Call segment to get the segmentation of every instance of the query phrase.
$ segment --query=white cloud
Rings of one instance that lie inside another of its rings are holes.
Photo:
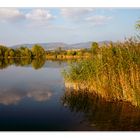
[[[77,20],[82,17],[92,12],[93,10],[94,12],[94,8],[61,8],[60,11],[61,11],[61,15],[64,17],[68,18],[72,20],[74,19],[75,20],[76,19]]]
[[[43,8],[36,8],[38,9],[34,9],[30,12],[25,15],[26,17],[26,19],[28,19],[34,22],[39,23],[45,23],[45,24],[49,22],[50,20],[54,19],[54,17],[50,12],[50,11]]]
[[[30,21],[32,23],[41,25],[39,24],[45,24],[47,23],[55,17],[50,13],[50,11],[44,8],[34,8],[30,11],[27,13],[23,13],[25,12],[21,11],[17,8],[0,8],[0,21],[5,22],[13,21],[14,22],[18,20],[24,19]]]
[[[93,8],[61,8],[60,11],[62,16],[69,19],[70,20],[76,21],[77,23],[77,21],[82,23],[86,23],[87,25],[87,23],[95,25],[100,25],[105,23],[113,17],[101,15],[93,15],[95,14],[95,10],[97,9]]]
[[[0,8],[0,21],[4,21],[2,22],[9,21],[13,21],[18,20],[24,18],[24,15],[16,8]]]
[[[113,18],[109,16],[98,15],[94,15],[96,16],[91,16],[86,18],[85,21],[92,23],[90,24],[99,25],[104,24],[109,20]]]

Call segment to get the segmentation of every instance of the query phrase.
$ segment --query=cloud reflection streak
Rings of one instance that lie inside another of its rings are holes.
[[[52,95],[52,93],[47,87],[43,88],[38,88],[38,86],[34,87],[36,88],[31,88],[27,91],[23,91],[18,89],[6,88],[0,89],[0,104],[5,105],[13,105],[17,104],[26,97],[28,98],[32,98],[35,101],[40,102],[44,102],[50,99]]]

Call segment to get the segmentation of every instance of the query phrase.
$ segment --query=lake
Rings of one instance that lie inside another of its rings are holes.
[[[63,61],[53,61],[49,60],[45,61],[38,66],[41,63],[34,62],[34,64],[27,63],[23,63],[19,65],[12,62],[1,62],[0,65],[0,115],[0,131],[17,131],[22,130],[29,131],[27,130],[35,131],[33,130],[42,131],[68,131],[83,130],[87,131],[92,130],[96,131],[107,130],[140,130],[140,109],[134,106],[127,102],[108,102],[93,94],[89,95],[88,93],[82,91],[77,93],[76,91],[70,90],[65,87],[64,81],[62,73],[63,69],[67,68],[67,65],[71,62]]]

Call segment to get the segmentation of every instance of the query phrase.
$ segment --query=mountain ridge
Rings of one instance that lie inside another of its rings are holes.
[[[17,48],[23,46],[27,46],[25,47],[31,48],[33,45],[38,44],[45,48],[47,50],[53,50],[59,47],[62,47],[64,49],[78,49],[82,48],[80,49],[85,48],[90,48],[90,46],[92,42],[93,41],[86,41],[88,42],[83,42],[71,44],[66,43],[62,42],[56,42],[42,43],[31,43],[27,44],[29,43],[23,44],[21,44],[10,46],[12,48]],[[112,41],[99,41],[98,44],[100,45],[104,44],[108,44]]]

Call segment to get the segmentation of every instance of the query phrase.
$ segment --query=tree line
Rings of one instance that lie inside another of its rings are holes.
[[[72,49],[66,50],[61,47],[59,47],[53,50],[49,50],[45,51],[45,50],[42,46],[38,44],[34,45],[31,49],[25,46],[22,46],[18,48],[10,48],[3,45],[0,45],[0,58],[34,58],[45,57],[43,56],[47,57],[52,56],[56,58],[60,57],[69,56],[81,56],[90,55],[96,53],[99,47],[98,43],[94,42],[92,43],[90,48],[76,49]]]
[[[1,45],[0,46],[0,58],[36,58],[41,57],[45,55],[45,51],[43,47],[37,44],[35,45],[30,49],[28,47],[22,46],[18,48],[14,49],[15,48],[11,48]]]

